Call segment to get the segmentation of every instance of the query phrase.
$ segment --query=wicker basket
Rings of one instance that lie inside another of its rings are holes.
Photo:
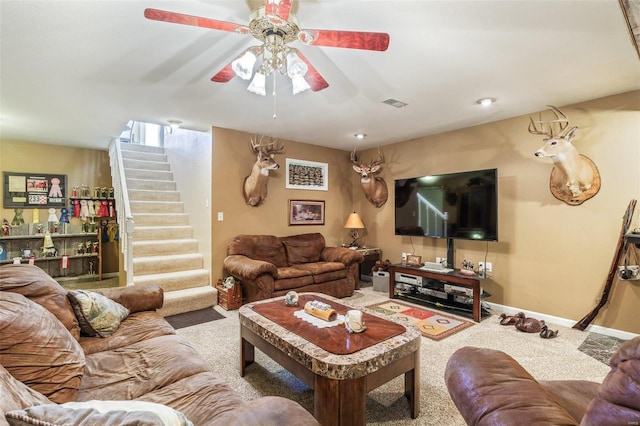
[[[242,290],[240,284],[236,283],[232,288],[228,289],[223,287],[220,279],[216,285],[216,289],[218,290],[218,304],[226,310],[233,310],[237,309],[242,306]]]

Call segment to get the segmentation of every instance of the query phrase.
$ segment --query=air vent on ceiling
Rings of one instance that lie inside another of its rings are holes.
[[[393,99],[390,98],[382,102],[384,103],[392,106],[397,108],[401,108],[406,106],[409,104]]]

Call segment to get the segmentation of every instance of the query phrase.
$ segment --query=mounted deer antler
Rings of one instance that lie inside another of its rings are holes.
[[[535,157],[550,157],[555,166],[551,173],[550,188],[554,196],[562,201],[572,205],[580,204],[595,195],[600,187],[600,178],[596,165],[587,157],[580,154],[571,142],[578,130],[577,126],[569,128],[569,121],[566,115],[556,107],[549,105],[549,109],[553,114],[555,118],[551,120],[542,120],[541,112],[535,122],[531,116],[528,131],[532,134],[545,136],[543,146],[535,152]]]
[[[274,141],[272,137],[269,143],[263,143],[264,135],[257,141],[257,135],[253,136],[250,141],[251,148],[253,152],[257,156],[257,160],[254,164],[250,175],[244,179],[243,193],[246,203],[251,206],[258,206],[262,204],[266,198],[267,194],[267,183],[270,170],[274,170],[279,168],[278,164],[274,159],[274,155],[282,152],[285,146],[277,141]]]
[[[370,202],[377,208],[381,207],[386,203],[388,195],[388,191],[386,183],[383,178],[376,176],[376,173],[380,171],[382,165],[385,161],[381,150],[378,146],[378,160],[371,160],[367,166],[359,162],[356,153],[356,149],[351,153],[350,158],[354,170],[361,175],[360,182],[366,198]]]

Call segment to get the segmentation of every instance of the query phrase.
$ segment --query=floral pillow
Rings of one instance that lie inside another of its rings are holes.
[[[107,337],[115,332],[118,328],[121,322],[128,316],[130,312],[127,308],[116,302],[98,293],[85,290],[70,290],[67,294],[77,318],[83,333],[89,336]]]

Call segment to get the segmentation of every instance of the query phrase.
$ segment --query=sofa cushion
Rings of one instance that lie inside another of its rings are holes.
[[[41,306],[19,294],[8,292],[0,292],[0,364],[18,380],[47,397],[53,402],[62,403],[75,400],[79,388],[85,365],[85,357],[79,344],[57,318]]]
[[[210,367],[198,352],[183,338],[177,335],[165,335],[138,342],[117,349],[86,355],[86,366],[78,394],[77,400],[82,401],[105,398],[121,400],[136,399],[153,390],[158,389],[200,372],[209,371]]]
[[[51,401],[43,395],[30,388],[23,383],[17,380],[4,368],[0,364],[0,425],[4,417],[5,413],[13,410],[17,410],[34,405],[45,404],[51,403]]]
[[[66,296],[67,291],[45,272],[37,266],[26,264],[15,265],[11,264],[0,267],[0,291],[8,291],[21,294],[44,307],[62,322],[76,340],[80,338],[80,328],[69,301]]]
[[[164,335],[171,335],[175,334],[175,329],[159,314],[155,311],[146,311],[131,314],[123,321],[115,332],[109,336],[105,337],[94,337],[82,336],[79,342],[86,355],[119,348],[141,341]]]
[[[343,263],[335,262],[313,262],[315,263],[300,264],[295,267],[301,269],[311,272],[313,278],[313,282],[317,284],[346,278],[347,272],[345,265]]]
[[[235,254],[244,255],[252,259],[260,260],[271,263],[278,267],[288,266],[287,262],[287,258],[284,247],[280,238],[270,235],[238,235],[230,243],[227,250],[227,255],[233,255]]]
[[[310,271],[296,267],[285,267],[281,268],[278,268],[278,278],[274,283],[274,290],[283,290],[294,289],[314,283],[313,277]]]
[[[129,314],[129,310],[118,303],[100,294],[85,290],[71,290],[67,294],[80,325],[82,332],[89,336],[107,337],[117,330],[120,324]]]
[[[289,266],[313,262],[318,262],[322,251],[325,246],[325,241],[323,235],[319,233],[314,233],[310,234],[305,234],[290,236],[282,238],[282,242],[284,245]]]
[[[71,402],[60,405],[52,404],[33,406],[22,410],[9,412],[6,416],[10,426],[35,425],[39,426],[48,425],[114,425],[123,426],[127,425],[136,426],[194,426],[182,413],[161,404],[142,401],[129,401],[95,400],[83,402]]]

